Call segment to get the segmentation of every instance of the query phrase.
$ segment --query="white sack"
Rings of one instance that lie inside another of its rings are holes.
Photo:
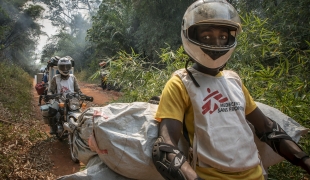
[[[161,180],[163,179],[154,166],[152,162],[151,153],[153,144],[157,138],[158,132],[158,122],[153,118],[157,109],[157,105],[141,102],[135,102],[133,103],[115,103],[102,107],[91,107],[84,115],[83,123],[79,129],[80,136],[79,141],[74,142],[75,150],[77,151],[80,161],[87,163],[87,169],[81,172],[71,175],[65,176],[72,179],[61,179],[64,180],[78,180],[79,178],[96,180],[96,176],[109,180],[118,180],[119,177],[112,178],[115,174],[121,177],[125,175],[128,179],[151,180]],[[266,116],[275,121],[292,137],[294,141],[298,142],[301,136],[307,133],[308,129],[302,126],[295,121],[278,110],[262,103],[256,102],[258,106]],[[277,154],[266,144],[262,142],[255,136],[255,140],[265,169],[270,166],[282,161],[284,159]],[[94,164],[88,159],[99,158],[89,149],[87,141],[93,129],[92,118],[95,110],[100,116],[94,117],[94,127],[97,144],[102,152],[99,156],[104,163]],[[183,142],[181,146],[179,143],[179,147],[186,153],[187,144]]]
[[[90,109],[98,112],[99,116],[94,116],[94,131],[98,147],[103,152],[98,155],[106,165],[112,170],[122,175],[132,179],[149,180],[159,180],[163,179],[153,164],[151,155],[153,145],[158,136],[158,123],[154,118],[157,109],[157,105],[144,102],[135,102],[133,103],[116,103],[103,107]]]
[[[92,134],[93,124],[93,120],[92,122],[93,116],[93,111],[87,110],[78,118],[79,125],[74,133],[76,133],[73,140],[73,153],[77,155],[77,159],[84,164],[87,165],[90,158],[97,155],[97,153],[93,151],[91,151],[88,144],[88,140],[91,134]]]
[[[82,171],[72,174],[63,176],[58,178],[57,180],[131,180],[116,173],[110,169],[102,162],[100,158],[96,155],[89,159],[89,164],[87,165],[91,165],[88,168]]]

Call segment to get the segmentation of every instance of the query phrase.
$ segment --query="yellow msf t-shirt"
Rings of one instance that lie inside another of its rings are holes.
[[[155,118],[159,121],[161,121],[161,119],[168,118],[177,120],[183,123],[183,120],[185,120],[186,126],[188,133],[189,138],[192,144],[194,132],[194,114],[192,105],[186,89],[182,81],[179,76],[175,75],[167,82],[161,96],[161,98]],[[199,176],[204,179],[228,179],[226,180],[235,179],[248,179],[257,180],[264,179],[262,175],[262,170],[260,166],[246,171],[234,173],[228,172],[222,172],[217,170],[213,168],[204,168],[197,166],[196,171]],[[257,106],[244,85],[242,85],[242,89],[245,97],[246,102],[245,115],[251,113]],[[222,71],[216,76],[223,76]]]

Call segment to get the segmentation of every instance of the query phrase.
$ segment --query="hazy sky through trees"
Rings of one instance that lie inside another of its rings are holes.
[[[42,15],[42,18],[36,21],[41,25],[42,25],[42,31],[46,33],[41,35],[37,45],[36,48],[35,52],[37,55],[38,60],[36,61],[39,61],[44,46],[48,43],[48,39],[52,37],[54,35],[56,35],[59,30],[60,27],[53,26],[51,20],[48,19],[48,16],[51,16],[51,12],[48,7],[48,6],[44,4],[39,2],[35,2],[35,5],[39,5],[43,7],[45,10]],[[64,21],[68,23],[70,20],[69,16],[80,14],[84,17],[85,17],[90,20],[90,10],[93,14],[99,7],[98,3],[95,6],[94,2],[91,7],[87,7],[84,5],[80,3],[78,8],[74,9],[73,11],[67,10],[68,3],[64,0],[63,3],[59,3],[64,7],[62,7],[64,11],[63,15]],[[29,2],[29,4],[33,4],[33,2]],[[70,31],[70,27],[67,27],[68,29]],[[100,1],[96,2],[99,3]],[[69,14],[66,13],[70,12],[69,13]]]

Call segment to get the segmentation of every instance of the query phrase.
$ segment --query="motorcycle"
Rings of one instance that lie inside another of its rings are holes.
[[[54,131],[56,136],[59,141],[63,140],[67,138],[70,150],[71,158],[73,162],[77,163],[79,161],[73,151],[73,141],[75,128],[77,127],[77,121],[79,117],[86,108],[87,104],[88,103],[93,101],[93,97],[82,94],[76,93],[69,93],[65,94],[59,93],[60,94],[46,95],[40,95],[39,106],[42,100],[47,104],[41,106],[41,111],[46,124],[48,123]]]
[[[108,91],[112,90],[120,92],[119,91],[121,90],[121,86],[116,82],[114,82],[108,81],[108,79],[109,71],[105,70],[101,70],[103,71],[100,71],[101,81],[101,86],[103,90],[107,89]]]
[[[108,84],[107,77],[109,73],[107,70],[102,70],[100,71],[101,81],[101,86],[103,90],[107,89]]]

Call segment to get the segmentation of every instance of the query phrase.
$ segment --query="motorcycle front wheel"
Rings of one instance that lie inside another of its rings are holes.
[[[70,152],[71,158],[74,163],[78,163],[79,161],[76,154],[73,149],[73,142],[75,141],[76,135],[77,132],[74,130],[73,133],[69,133],[68,137],[69,145]]]
[[[105,90],[107,88],[107,84],[106,81],[102,81],[101,84],[102,89]]]

